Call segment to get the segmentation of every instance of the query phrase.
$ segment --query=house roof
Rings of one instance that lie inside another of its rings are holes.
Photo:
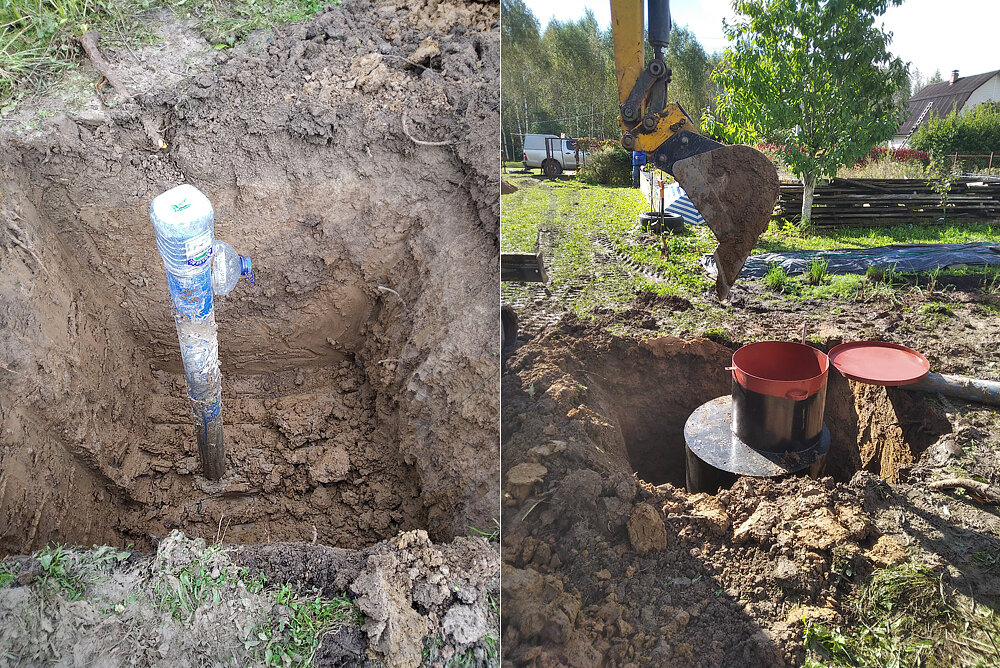
[[[896,135],[906,135],[913,129],[928,103],[932,103],[931,109],[921,123],[926,123],[931,117],[938,118],[946,116],[954,109],[961,110],[965,103],[974,91],[998,74],[1000,70],[959,78],[953,85],[946,81],[925,86],[908,101],[907,119],[897,131]]]

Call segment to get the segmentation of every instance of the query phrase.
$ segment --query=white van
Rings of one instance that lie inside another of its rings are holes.
[[[523,163],[526,168],[541,168],[545,176],[554,177],[569,169],[576,169],[581,166],[589,154],[585,151],[578,151],[574,138],[564,138],[550,134],[526,134],[524,140]]]

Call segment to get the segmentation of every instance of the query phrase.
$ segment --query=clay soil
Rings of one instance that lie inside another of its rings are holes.
[[[933,569],[946,592],[959,592],[996,611],[1000,581],[987,558],[999,548],[1000,522],[995,511],[967,496],[931,490],[925,484],[932,479],[972,474],[996,485],[1000,471],[1000,431],[993,409],[957,400],[856,383],[830,372],[825,418],[833,443],[820,477],[744,478],[715,494],[689,494],[684,487],[684,421],[698,405],[731,392],[730,362],[733,351],[745,342],[764,339],[797,340],[811,307],[773,300],[753,285],[738,285],[731,304],[713,307],[734,340],[665,336],[655,333],[692,305],[683,299],[639,295],[630,308],[583,322],[539,299],[518,311],[528,328],[505,364],[502,380],[503,513],[502,566],[504,660],[511,666],[793,666],[804,662],[803,624],[815,622],[834,627],[853,620],[852,596],[876,569],[912,561]],[[996,330],[984,327],[977,303],[992,298],[970,285],[950,293],[957,317],[932,328],[917,323],[914,312],[881,304],[855,304],[810,330],[822,350],[878,328],[900,341],[927,351],[936,370],[961,373],[979,369]],[[966,665],[957,646],[939,648],[945,665]],[[812,305],[817,313],[833,305]]]
[[[146,49],[105,54],[135,100],[93,88],[99,76],[86,65],[86,85],[62,87],[28,101],[6,117],[0,132],[0,356],[0,554],[28,553],[48,543],[131,545],[147,552],[171,532],[235,543],[302,541],[358,551],[408,530],[425,529],[436,543],[491,527],[499,512],[497,272],[499,195],[493,145],[499,130],[499,6],[475,2],[348,2],[304,23],[257,31],[235,49],[216,52],[191,26],[165,13],[149,15],[159,39]],[[164,275],[147,213],[152,197],[182,182],[206,192],[215,207],[216,235],[253,259],[257,284],[244,283],[217,304],[228,471],[221,481],[202,478]]]

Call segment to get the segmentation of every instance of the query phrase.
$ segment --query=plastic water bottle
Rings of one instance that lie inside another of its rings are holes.
[[[223,296],[231,292],[242,276],[246,276],[252,285],[255,281],[250,258],[237,253],[229,243],[217,240],[213,243],[212,258],[212,291],[217,296]]]
[[[213,249],[214,227],[214,212],[211,203],[206,196],[193,186],[185,184],[171,189],[156,197],[150,206],[150,217],[153,224],[158,250],[163,260],[167,275],[168,285],[176,310],[180,315],[191,318],[205,318],[212,312],[211,267],[210,259]]]

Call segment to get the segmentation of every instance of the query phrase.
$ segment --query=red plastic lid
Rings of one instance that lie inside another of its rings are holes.
[[[929,362],[920,352],[898,344],[876,341],[858,341],[838,345],[829,351],[829,355],[832,365],[845,377],[868,384],[886,386],[896,386],[910,384],[923,378],[929,372]]]

